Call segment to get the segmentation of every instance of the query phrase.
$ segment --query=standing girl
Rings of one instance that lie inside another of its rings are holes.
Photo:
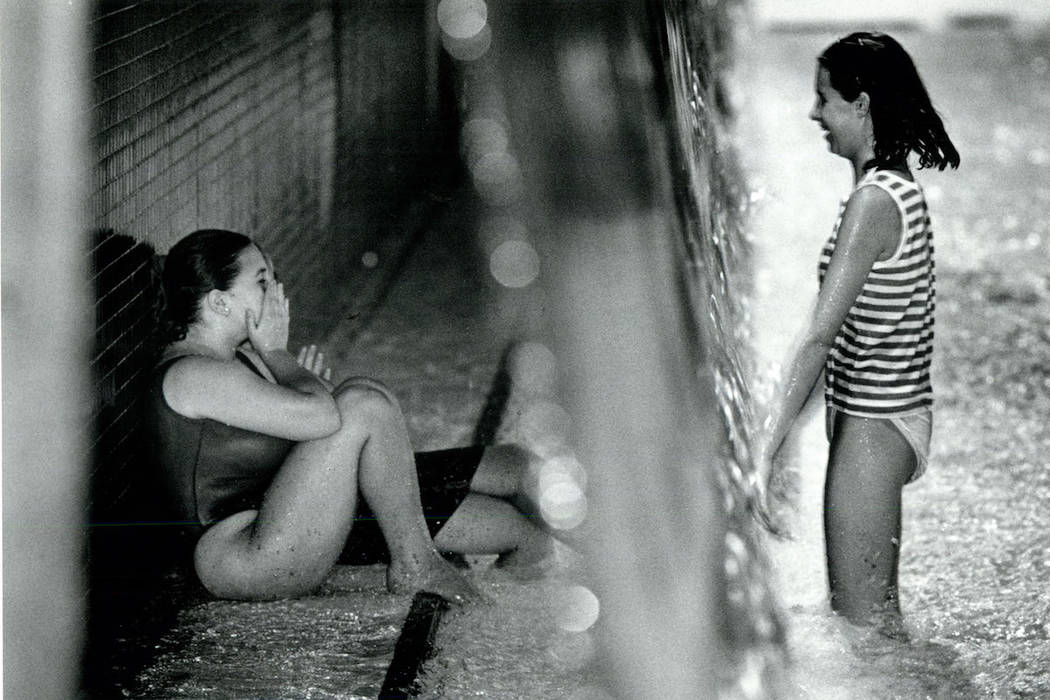
[[[873,626],[888,636],[905,639],[898,594],[902,486],[920,477],[926,466],[932,423],[930,369],[933,336],[934,272],[932,232],[923,191],[909,170],[908,155],[915,153],[919,167],[958,167],[959,155],[948,136],[911,59],[898,42],[885,34],[860,32],[836,41],[817,58],[816,101],[809,115],[822,129],[830,151],[851,163],[854,187],[843,206],[819,260],[820,290],[815,310],[793,353],[756,447],[758,485],[765,490],[775,457],[823,370],[825,376],[826,424],[830,447],[825,488],[824,528],[832,609],[856,625]]]

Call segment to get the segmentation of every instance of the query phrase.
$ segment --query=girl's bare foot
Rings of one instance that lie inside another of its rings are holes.
[[[487,601],[482,593],[435,550],[422,560],[408,559],[395,560],[389,566],[387,572],[387,589],[395,593],[413,593],[417,591],[425,591],[436,594],[455,604],[474,604]]]

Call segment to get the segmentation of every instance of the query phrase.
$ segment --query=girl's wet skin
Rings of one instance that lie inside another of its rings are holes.
[[[785,365],[787,372],[758,431],[756,470],[759,488],[764,489],[773,472],[775,459],[818,379],[824,375],[830,449],[824,493],[824,531],[831,607],[851,623],[876,628],[889,637],[906,640],[897,588],[901,527],[901,493],[903,486],[923,474],[929,447],[932,397],[928,358],[932,350],[933,302],[933,243],[923,190],[916,184],[908,165],[908,154],[916,154],[921,166],[958,166],[958,156],[908,55],[895,40],[883,34],[855,33],[832,44],[819,58],[815,78],[815,100],[808,117],[819,125],[830,152],[849,162],[854,185],[820,257],[820,288],[816,305]]]
[[[230,232],[208,231],[195,233],[169,253],[166,271],[174,296],[189,288],[191,298],[183,300],[183,325],[163,353],[156,410],[163,415],[157,446],[175,484],[217,468],[222,484],[231,483],[222,470],[236,465],[243,483],[264,490],[256,506],[207,520],[195,552],[195,568],[203,585],[218,598],[267,599],[301,595],[320,586],[351,538],[357,507],[366,502],[376,518],[390,561],[386,579],[388,589],[401,594],[423,589],[462,604],[485,599],[473,584],[438,552],[493,553],[525,566],[541,559],[551,546],[549,536],[520,505],[529,503],[525,481],[529,455],[514,445],[480,449],[453,512],[432,536],[423,515],[416,463],[401,408],[391,391],[375,380],[353,376],[333,388],[322,355],[312,345],[294,356],[287,350],[290,304],[267,256],[247,238]],[[260,457],[236,457],[239,442],[207,441],[209,420],[240,431],[246,441],[262,444]],[[199,508],[209,480],[193,478],[204,485],[176,506]],[[194,280],[195,271],[211,266],[214,279]],[[184,258],[195,261],[179,269]]]

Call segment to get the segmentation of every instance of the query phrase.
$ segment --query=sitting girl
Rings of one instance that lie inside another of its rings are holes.
[[[169,519],[190,524],[195,534],[194,567],[202,585],[217,598],[270,599],[307,594],[322,584],[336,561],[373,561],[388,555],[387,588],[395,592],[431,591],[457,603],[479,600],[479,592],[439,554],[439,550],[464,554],[499,553],[498,564],[525,567],[539,563],[550,551],[550,537],[526,513],[539,513],[523,486],[529,455],[517,446],[473,447],[413,455],[401,409],[389,390],[374,380],[356,376],[332,388],[317,355],[294,357],[287,349],[290,305],[267,257],[251,239],[239,233],[212,229],[193,232],[174,245],[166,257],[163,275],[162,355],[156,367],[146,405],[145,425]]]

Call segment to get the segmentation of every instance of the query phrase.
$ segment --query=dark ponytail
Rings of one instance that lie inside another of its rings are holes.
[[[831,85],[846,101],[854,101],[862,91],[869,95],[874,137],[874,166],[886,168],[899,167],[906,164],[909,153],[914,151],[919,157],[919,167],[958,168],[960,157],[931,101],[926,89],[911,58],[901,45],[890,36],[879,33],[857,32],[835,42],[820,55],[817,62],[828,71]]]
[[[242,251],[254,243],[250,238],[240,233],[219,229],[201,229],[188,234],[174,245],[163,259],[161,281],[158,292],[158,318],[157,341],[162,346],[184,339],[190,325],[198,319],[201,298],[213,289],[227,290],[240,270],[238,259]]]

